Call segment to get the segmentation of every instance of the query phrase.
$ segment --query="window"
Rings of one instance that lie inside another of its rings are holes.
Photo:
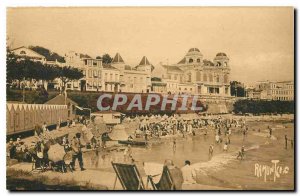
[[[101,79],[101,71],[98,71],[98,78]]]
[[[97,71],[95,70],[94,69],[93,74],[94,78],[97,78]]]
[[[212,74],[209,74],[209,82],[213,82],[213,78]]]
[[[174,80],[177,80],[178,74],[175,74],[174,76]]]
[[[104,80],[107,81],[108,81],[108,73],[105,73],[105,77]],[[107,89],[106,88],[106,90],[107,90]]]
[[[189,59],[189,63],[193,63],[193,59]]]
[[[216,78],[216,82],[219,82],[219,75],[217,75]]]
[[[224,76],[224,83],[228,83],[228,75],[226,73]]]
[[[97,67],[97,61],[91,61],[93,62],[93,66],[96,67]]]
[[[219,94],[219,88],[216,88],[210,87],[206,90],[208,90],[208,93],[213,94]]]
[[[110,77],[110,81],[113,81],[113,74],[111,72]]]
[[[202,72],[198,71],[196,73],[196,79],[197,81],[201,81],[201,73]]]
[[[207,79],[207,75],[205,73],[203,76],[203,81],[205,81],[206,83]]]
[[[91,78],[92,78],[92,70],[88,70],[88,77]]]
[[[26,53],[23,49],[21,52],[20,50],[20,54],[26,55]]]
[[[197,62],[200,63],[200,58],[199,59],[198,57]]]
[[[188,82],[191,82],[191,73],[188,73]]]

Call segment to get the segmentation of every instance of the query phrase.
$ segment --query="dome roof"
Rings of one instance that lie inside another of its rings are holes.
[[[218,53],[215,55],[219,57],[220,56],[228,57],[227,56],[225,53]]]
[[[188,56],[192,56],[196,55],[199,56],[203,56],[199,49],[197,48],[190,48],[187,54],[185,55]]]
[[[229,60],[228,56],[224,53],[220,52],[221,53],[217,53],[215,58],[213,59],[218,60]]]
[[[197,48],[190,48],[188,52],[199,52],[201,51]]]

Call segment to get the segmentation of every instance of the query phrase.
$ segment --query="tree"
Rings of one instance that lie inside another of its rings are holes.
[[[231,81],[230,84],[231,96],[244,97],[245,97],[245,90],[244,86],[241,82],[235,81]]]
[[[104,64],[108,64],[112,62],[113,58],[108,54],[104,54],[102,57],[102,61]]]
[[[57,71],[57,75],[60,79],[62,83],[62,87],[61,92],[64,92],[65,96],[65,100],[67,97],[66,86],[68,82],[75,81],[73,80],[78,80],[84,77],[84,76],[81,69],[80,71],[78,68],[75,68],[70,66],[60,67],[56,66]]]
[[[18,71],[16,66],[15,66],[17,62],[17,57],[13,52],[12,53],[8,47],[6,49],[6,61],[7,75],[6,79],[7,83],[10,83],[11,82],[19,76],[17,71]]]
[[[52,52],[48,49],[40,46],[29,46],[30,49],[40,54],[41,55],[45,56],[45,58],[49,61],[55,61],[57,60],[58,62],[65,63],[64,57],[63,57],[58,54],[54,52]]]

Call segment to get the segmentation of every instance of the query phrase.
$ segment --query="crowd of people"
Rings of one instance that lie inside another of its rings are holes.
[[[140,138],[148,141],[154,138],[173,137],[172,144],[173,153],[176,153],[177,143],[176,137],[186,138],[190,136],[201,135],[206,138],[209,134],[214,137],[214,141],[208,147],[208,154],[209,160],[213,157],[215,145],[222,146],[222,151],[227,152],[232,143],[231,136],[233,133],[233,128],[237,132],[243,135],[243,141],[246,138],[249,130],[249,128],[244,118],[236,119],[225,118],[221,116],[200,116],[195,114],[192,116],[186,116],[175,114],[170,116],[164,115],[134,116],[136,117],[125,117],[124,122],[137,122],[137,127],[133,135],[129,135],[128,140],[132,141],[137,138]],[[111,127],[99,137],[90,137],[89,142],[82,145],[83,138],[88,131],[96,122],[87,120],[84,116],[80,116],[75,120],[67,120],[67,127],[75,127],[77,123],[82,124],[80,133],[78,133],[71,139],[66,135],[59,141],[54,141],[49,134],[50,132],[46,123],[35,128],[35,135],[40,139],[35,144],[34,148],[30,151],[29,147],[25,145],[19,137],[15,142],[11,140],[7,145],[7,156],[11,158],[16,158],[22,151],[22,161],[26,160],[29,162],[32,157],[42,161],[47,159],[47,151],[52,143],[58,143],[64,147],[65,153],[71,152],[72,156],[71,166],[75,171],[75,161],[78,160],[80,169],[84,170],[83,164],[82,151],[83,147],[96,150],[106,149],[106,142],[110,139],[108,134],[111,130]],[[129,145],[124,148],[124,162],[134,162],[134,156],[131,145]],[[237,155],[237,159],[244,159],[245,155],[245,146],[242,145]],[[272,136],[272,130],[269,126],[268,128],[270,136]],[[60,129],[60,122],[55,129]]]
[[[227,152],[231,142],[232,129],[234,129],[239,133],[243,135],[243,140],[245,140],[247,136],[249,129],[248,125],[246,123],[245,119],[242,118],[238,119],[232,119],[224,118],[221,116],[195,116],[195,115],[188,117],[189,116],[174,115],[169,116],[165,115],[161,116],[160,115],[144,116],[137,116],[133,118],[128,117],[123,120],[130,122],[138,122],[138,126],[134,133],[134,136],[129,136],[131,140],[135,137],[136,138],[143,138],[147,141],[152,138],[160,138],[166,136],[177,136],[185,138],[189,135],[195,136],[197,134],[202,134],[205,138],[209,133],[213,133],[215,141],[209,145],[209,150],[208,154],[210,159],[212,158],[214,150],[214,145],[223,145],[223,151]],[[243,145],[240,151],[236,157],[243,159],[245,154],[244,147]],[[176,152],[176,138],[173,141],[173,151]]]

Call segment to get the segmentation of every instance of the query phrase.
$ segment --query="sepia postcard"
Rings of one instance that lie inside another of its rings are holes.
[[[6,7],[6,37],[6,188],[11,191],[46,190],[113,190],[135,191],[238,190],[278,190],[295,191],[295,121],[294,7]]]

